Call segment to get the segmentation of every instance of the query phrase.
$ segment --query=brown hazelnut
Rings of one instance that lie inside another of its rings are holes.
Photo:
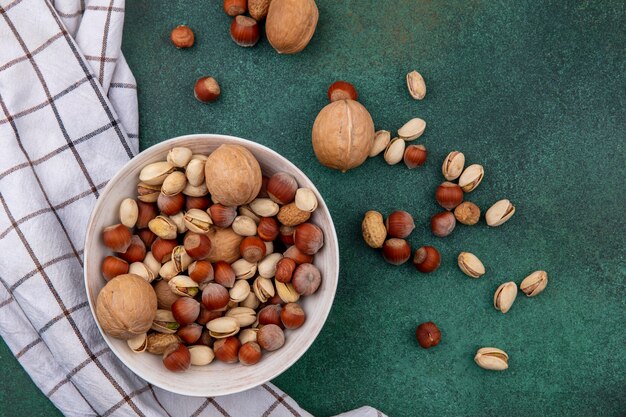
[[[224,261],[219,261],[214,264],[213,268],[214,272],[214,281],[224,287],[228,288],[232,288],[234,284],[236,279],[236,275],[231,265]]]
[[[247,4],[246,0],[224,0],[223,5],[224,10],[228,16],[235,16],[240,15],[245,13],[247,9]]]
[[[417,270],[424,273],[429,273],[435,271],[440,265],[441,258],[439,251],[435,248],[431,246],[423,246],[416,250],[413,259],[413,263]]]
[[[287,226],[282,225],[279,230],[280,238],[281,241],[284,245],[289,246],[294,244],[293,236],[294,230],[295,232],[295,227]]]
[[[156,239],[157,237],[150,229],[146,228],[144,229],[138,229],[137,234],[144,243],[147,248],[151,246]]]
[[[131,243],[125,252],[119,254],[119,257],[130,263],[136,262],[140,262],[144,260],[146,253],[146,248],[144,242],[136,235],[131,236]]]
[[[187,254],[192,258],[196,260],[203,259],[207,256],[210,251],[211,247],[211,240],[205,235],[191,232],[187,233],[184,239],[184,248]]]
[[[314,256],[305,254],[302,252],[294,245],[289,247],[283,254],[284,258],[289,258],[294,260],[296,264],[300,265],[306,263],[311,263]]]
[[[176,333],[183,342],[187,344],[193,344],[197,342],[200,338],[202,334],[203,330],[203,326],[193,323],[180,327]]]
[[[185,196],[181,193],[176,194],[172,195],[167,195],[160,193],[157,201],[157,205],[159,210],[164,214],[171,216],[181,212],[185,204]]]
[[[291,282],[294,270],[296,269],[296,262],[292,259],[284,257],[277,263],[276,268],[275,279],[280,282],[287,283]]]
[[[203,329],[202,333],[196,344],[203,345],[211,347],[213,346],[214,341],[208,329]]]
[[[407,241],[403,239],[395,238],[390,239],[386,240],[383,246],[383,258],[389,263],[395,265],[400,265],[406,262],[410,258],[411,254],[411,248]]]
[[[143,229],[148,227],[148,223],[156,217],[159,213],[157,208],[155,204],[151,203],[146,203],[141,201],[137,201],[138,211],[138,219],[136,225],[137,229]]]
[[[257,227],[257,234],[261,240],[266,241],[273,241],[277,238],[280,231],[279,226],[275,218],[271,217],[262,217]]]
[[[164,352],[162,360],[165,367],[169,370],[175,372],[185,371],[190,367],[191,361],[190,353],[186,346],[180,343],[176,344],[173,344],[167,347]]]
[[[451,182],[443,182],[437,189],[435,195],[436,200],[438,204],[447,210],[452,210],[457,206],[462,203],[464,195],[463,191],[459,185]]]
[[[314,34],[318,20],[319,12],[314,0],[272,0],[269,5],[266,20],[266,35],[271,45],[278,53],[285,54],[291,54],[299,52],[305,48]]]
[[[296,227],[293,237],[295,246],[303,253],[309,255],[313,255],[319,251],[323,245],[324,241],[324,236],[322,230],[317,226],[311,223],[304,223]]]
[[[194,95],[196,99],[203,103],[212,102],[216,101],[220,96],[221,92],[220,87],[217,81],[213,77],[208,76],[202,77],[197,80],[194,87]]]
[[[236,363],[238,360],[238,355],[241,344],[238,338],[233,336],[228,337],[223,339],[219,339],[214,342],[213,347],[214,353],[216,358],[222,362],[231,363]]]
[[[264,326],[260,328],[257,334],[257,343],[264,349],[268,351],[274,351],[280,348],[284,345],[285,339],[283,330],[278,326],[274,324],[270,324]]]
[[[433,322],[426,322],[419,325],[416,330],[416,336],[417,340],[421,347],[427,349],[435,346],[439,344],[441,339],[441,332]]]
[[[424,164],[426,162],[427,154],[426,148],[421,144],[419,145],[410,145],[405,148],[404,159],[404,163],[409,169],[413,169]]]
[[[267,184],[267,191],[269,198],[280,205],[284,205],[290,203],[294,200],[298,185],[296,179],[290,174],[283,172],[278,172],[270,177]]]
[[[454,213],[456,220],[465,225],[474,225],[479,221],[480,217],[480,208],[475,204],[469,201],[465,201],[455,208]]]
[[[230,32],[232,40],[238,45],[244,47],[252,47],[260,40],[260,31],[259,26],[256,20],[248,16],[238,15],[233,20],[230,27]]]
[[[266,247],[263,241],[259,237],[253,236],[249,236],[244,238],[241,242],[240,247],[240,252],[242,257],[246,260],[251,263],[255,263],[261,260],[265,256],[266,252]]]
[[[321,274],[319,270],[315,265],[308,263],[303,263],[295,269],[291,282],[295,291],[301,295],[307,296],[316,292],[321,283]]]
[[[387,217],[386,222],[387,233],[392,237],[397,238],[405,238],[409,236],[415,228],[413,217],[409,213],[405,211],[395,211]]]
[[[214,270],[212,264],[209,262],[204,260],[200,260],[190,264],[188,268],[188,274],[191,279],[200,284],[204,284],[214,280]]]
[[[274,296],[267,300],[267,304],[270,305],[278,305],[282,306],[284,303],[284,302],[280,297],[278,294],[274,295]]]
[[[230,300],[229,292],[226,288],[219,284],[215,283],[209,283],[204,289],[202,293],[202,303],[206,309],[211,310],[218,310],[223,308],[227,306]]]
[[[119,275],[127,274],[129,269],[129,264],[124,260],[118,257],[114,256],[108,256],[104,258],[101,266],[101,270],[104,277],[107,281],[112,279]]]
[[[225,206],[221,204],[217,203],[212,205],[209,209],[209,213],[214,225],[218,227],[223,228],[230,227],[234,220],[237,215],[236,207]]]
[[[200,303],[194,299],[189,297],[181,297],[174,302],[171,306],[171,310],[175,320],[181,325],[187,325],[195,322],[199,315],[200,311]]]
[[[238,354],[239,362],[244,365],[253,365],[259,362],[262,356],[261,349],[260,345],[255,342],[248,342],[240,347]]]
[[[186,196],[185,206],[185,210],[187,211],[192,209],[207,210],[211,204],[211,199],[207,196],[194,197],[192,196]],[[214,221],[214,224],[218,225]]]
[[[357,92],[355,88],[351,83],[344,81],[337,81],[330,85],[327,94],[330,102],[334,102],[340,100],[357,100],[358,96]]]
[[[262,177],[260,165],[252,153],[242,145],[223,144],[210,154],[205,165],[205,177],[209,193],[218,202],[227,206],[238,206],[247,204],[256,198],[261,187]]]
[[[156,260],[162,263],[169,261],[171,257],[172,252],[178,244],[176,240],[169,240],[160,238],[156,238],[151,247],[152,253]]]
[[[441,212],[431,217],[431,227],[432,233],[436,236],[441,237],[445,237],[452,233],[453,229],[454,230],[456,223],[455,215],[448,211],[444,211],[446,212]]]
[[[258,312],[258,321],[260,325],[264,325],[273,324],[278,325],[282,327],[281,316],[280,317],[281,311],[281,305],[271,304],[263,308]]]
[[[176,48],[188,48],[193,46],[195,38],[192,30],[188,26],[180,25],[173,29],[171,33],[170,38],[172,42]]]
[[[283,324],[285,328],[290,329],[296,329],[302,326],[306,318],[304,311],[299,304],[295,303],[287,303],[282,309],[280,313],[280,317]]]
[[[131,240],[132,236],[129,228],[121,224],[117,224],[105,228],[102,235],[104,244],[110,249],[115,252],[124,253],[128,248],[131,244]]]

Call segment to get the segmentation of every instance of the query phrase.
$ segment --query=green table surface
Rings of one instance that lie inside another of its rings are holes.
[[[277,55],[266,40],[250,50],[238,47],[229,38],[230,19],[222,12],[220,0],[161,2],[128,0],[123,49],[139,85],[141,149],[171,137],[193,133],[223,133],[251,139],[276,150],[300,167],[316,184],[333,214],[340,244],[341,266],[337,295],[326,325],[308,352],[274,382],[314,415],[325,416],[369,404],[392,416],[564,416],[624,416],[626,411],[624,212],[625,137],[624,6],[621,1],[431,1],[319,0],[320,20],[314,37],[304,52],[294,56]],[[326,89],[335,79],[347,79],[356,86],[378,129],[394,130],[416,115],[429,123],[421,142],[430,151],[426,165],[411,172],[402,165],[388,167],[380,156],[345,174],[323,168],[314,157],[309,136],[316,113],[327,103]],[[450,150],[463,150],[468,162],[485,166],[485,180],[468,198],[484,209],[500,198],[508,198],[518,207],[514,218],[500,228],[459,227],[445,240],[432,236],[428,226],[430,216],[439,211],[432,195],[439,182],[441,160]],[[359,237],[362,214],[372,208],[387,213],[399,208],[414,214],[418,226],[409,239],[413,247],[430,243],[442,252],[442,267],[430,276],[417,273],[411,265],[390,266]],[[0,349],[0,415],[42,415],[56,412],[2,345]],[[521,294],[506,316],[492,308],[492,294],[499,284],[512,280],[518,283],[536,268],[548,271],[550,284],[542,295],[531,299]],[[510,369],[502,374],[482,370],[473,363],[474,351],[480,346],[498,346],[510,354]],[[195,79],[212,74],[222,85],[222,98],[212,105],[199,104],[191,94]],[[430,319],[438,324],[444,337],[438,347],[423,351],[413,338],[416,324]],[[488,271],[479,281],[465,277],[455,265],[458,252],[470,251],[480,256]],[[191,50],[176,50],[167,41],[171,28],[184,22],[194,29],[197,43]],[[425,76],[429,92],[422,102],[413,101],[406,91],[404,75],[415,68]]]

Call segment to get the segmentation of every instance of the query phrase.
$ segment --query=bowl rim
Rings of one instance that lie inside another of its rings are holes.
[[[325,325],[335,300],[339,277],[340,263],[339,242],[332,216],[321,194],[313,182],[304,172],[288,159],[269,147],[247,139],[229,135],[206,133],[200,133],[177,136],[160,142],[145,149],[126,162],[107,183],[96,202],[90,214],[86,229],[83,259],[84,259],[83,276],[85,291],[91,313],[100,334],[117,359],[127,367],[134,374],[147,382],[172,393],[198,397],[212,397],[239,393],[259,386],[275,378],[293,366],[309,349]],[[94,230],[95,216],[104,201],[103,197],[110,193],[118,181],[135,161],[143,155],[164,152],[183,140],[201,141],[208,139],[241,145],[252,150],[259,149],[269,153],[283,161],[289,171],[294,171],[306,178],[318,198],[318,208],[326,211],[332,233],[330,237],[335,243],[336,250],[329,252],[336,266],[336,275],[335,284],[330,289],[330,302],[322,311],[322,324],[306,342],[300,352],[293,356],[275,371],[270,376],[233,389],[224,389],[216,393],[210,392],[205,393],[191,392],[166,386],[159,381],[148,378],[120,356],[117,347],[110,343],[109,336],[104,333],[97,319],[95,309],[95,300],[92,300],[89,294],[88,266],[91,262],[89,242],[93,242],[98,236],[98,232]]]

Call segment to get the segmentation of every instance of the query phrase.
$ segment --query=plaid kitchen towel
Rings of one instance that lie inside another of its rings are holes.
[[[92,207],[106,183],[138,150],[138,112],[135,80],[120,50],[125,5],[123,0],[0,0],[0,225],[0,252],[6,254],[0,260],[0,334],[37,385],[66,416],[102,415],[141,416],[310,416],[285,394],[270,383],[240,394],[214,398],[183,397],[157,388],[138,378],[116,359],[99,334],[88,307],[83,282],[83,243],[86,226]],[[373,408],[353,410],[353,416],[382,415]]]

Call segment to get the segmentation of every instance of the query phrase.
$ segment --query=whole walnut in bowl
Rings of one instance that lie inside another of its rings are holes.
[[[229,144],[223,144],[209,155],[205,169],[205,175],[208,191],[215,200],[225,206],[239,206],[250,202],[258,195],[262,182],[262,176],[259,164],[252,154],[244,146]]]

